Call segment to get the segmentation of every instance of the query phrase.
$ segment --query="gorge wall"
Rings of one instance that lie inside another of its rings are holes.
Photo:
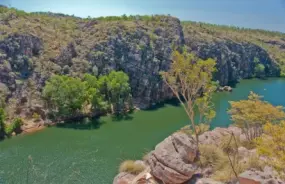
[[[171,97],[173,95],[160,79],[159,72],[168,70],[171,63],[171,55],[174,48],[184,48],[195,53],[202,59],[211,58],[216,59],[218,71],[214,79],[219,81],[221,85],[237,82],[239,79],[255,77],[255,67],[259,62],[265,66],[265,76],[280,76],[280,62],[274,55],[254,41],[234,39],[230,37],[221,36],[205,30],[209,29],[207,25],[191,23],[181,23],[179,19],[168,16],[150,16],[116,17],[92,19],[85,19],[57,14],[35,13],[28,14],[23,12],[2,7],[0,12],[2,16],[0,22],[1,27],[0,34],[0,90],[7,90],[8,97],[25,98],[28,89],[27,82],[29,78],[36,82],[36,91],[40,92],[48,78],[53,74],[61,74],[73,76],[80,76],[87,72],[96,75],[105,74],[113,70],[122,70],[130,76],[130,83],[135,104],[145,107]],[[278,43],[272,43],[280,49],[284,49],[285,42],[283,34],[278,33]],[[265,38],[259,42],[264,43],[270,39],[265,31]],[[271,40],[277,40],[275,35]],[[254,35],[254,31],[248,34]]]

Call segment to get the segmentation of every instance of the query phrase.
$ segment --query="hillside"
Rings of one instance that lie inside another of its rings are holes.
[[[11,106],[24,108],[29,88],[28,79],[33,80],[36,85],[36,92],[33,98],[33,103],[42,107],[41,92],[46,80],[53,74],[58,74],[81,77],[85,73],[90,73],[96,76],[108,73],[113,70],[121,70],[128,74],[134,102],[137,106],[145,107],[164,100],[172,96],[170,92],[162,82],[158,72],[168,70],[171,62],[171,54],[174,49],[184,48],[195,53],[201,58],[205,59],[210,57],[216,59],[218,71],[214,78],[222,85],[234,83],[243,78],[271,76],[277,76],[285,74],[285,34],[258,30],[243,29],[192,22],[181,22],[176,18],[162,15],[148,16],[131,16],[111,17],[89,18],[85,19],[61,14],[45,13],[28,13],[14,9],[9,9],[5,7],[0,7],[0,82],[1,90],[8,94],[6,100]],[[263,66],[262,72],[256,73],[257,66]],[[22,108],[17,110],[21,112]]]

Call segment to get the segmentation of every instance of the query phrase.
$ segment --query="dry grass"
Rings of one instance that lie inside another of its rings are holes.
[[[219,148],[214,145],[201,145],[200,148],[200,166],[204,167],[208,166],[212,166],[214,170],[219,170],[224,167],[227,164],[228,160],[228,159],[226,155],[223,151],[223,150]]]
[[[227,153],[223,151],[223,149],[214,145],[201,145],[200,148],[200,162],[197,163],[202,167],[209,167],[209,166],[213,168],[213,172],[212,177],[213,179],[218,181],[225,182],[229,181],[235,178],[235,173],[236,171],[237,175],[241,173],[250,168],[254,168],[260,170],[264,169],[264,164],[259,158],[257,155],[250,156],[248,159],[244,159],[244,158],[238,155],[235,156],[236,153],[231,153],[230,151],[230,159],[232,160],[233,166],[231,164],[228,157]]]
[[[132,160],[127,160],[123,162],[122,162],[119,168],[119,172],[125,172],[133,174],[138,174],[145,170],[145,166]]]

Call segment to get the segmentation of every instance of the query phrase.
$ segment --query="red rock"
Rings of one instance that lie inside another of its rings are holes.
[[[156,146],[155,150],[150,153],[146,161],[149,165],[151,170],[152,175],[160,180],[165,184],[181,184],[190,179],[197,169],[197,166],[193,162],[196,157],[197,147],[193,138],[181,132],[177,132],[167,138]]]

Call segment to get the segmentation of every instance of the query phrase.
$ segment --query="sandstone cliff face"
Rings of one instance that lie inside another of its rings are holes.
[[[74,76],[80,76],[84,73],[88,72],[96,75],[105,74],[113,70],[121,70],[127,73],[130,78],[130,83],[135,104],[141,107],[145,107],[172,97],[172,93],[162,82],[159,75],[159,71],[167,71],[171,63],[171,54],[174,48],[186,47],[189,51],[193,51],[200,57],[204,59],[212,57],[217,60],[217,65],[218,71],[214,79],[219,80],[221,85],[226,85],[233,82],[237,82],[239,79],[253,77],[256,64],[254,61],[256,57],[265,67],[265,76],[278,76],[280,72],[275,60],[262,48],[252,43],[246,42],[239,42],[223,39],[212,42],[204,41],[202,33],[197,40],[197,35],[189,34],[189,28],[184,27],[178,19],[168,16],[155,16],[149,21],[138,20],[126,21],[115,21],[107,23],[101,20],[94,20],[84,21],[78,18],[67,17],[66,22],[74,19],[72,29],[68,31],[63,31],[59,33],[58,30],[53,31],[45,28],[47,24],[43,23],[37,18],[25,19],[25,21],[30,21],[34,26],[33,30],[41,30],[30,35],[30,29],[17,24],[13,26],[20,30],[19,33],[10,33],[0,41],[0,83],[5,84],[9,89],[12,96],[23,96],[24,87],[27,79],[31,78],[36,81],[37,88],[40,92],[46,81],[52,74],[62,74]],[[12,28],[13,22],[17,18],[13,17],[8,22]],[[50,16],[49,19],[58,21],[57,16]],[[54,22],[52,27],[57,27],[58,22]],[[3,24],[8,31],[9,26]]]
[[[215,77],[220,83],[221,85],[225,85],[232,84],[237,82],[241,79],[254,77],[255,73],[255,69],[256,63],[253,61],[256,60],[265,66],[265,76],[279,76],[280,72],[277,64],[275,60],[271,59],[268,53],[262,48],[254,44],[250,43],[236,42],[229,40],[220,41],[212,42],[196,42],[191,40],[191,38],[186,39],[186,43],[190,48],[190,50],[195,52],[199,57],[203,59],[212,58],[217,61],[217,66],[218,71]]]
[[[120,31],[117,35],[110,36],[108,40],[102,43],[96,45],[91,49],[86,58],[93,68],[95,66],[98,70],[98,74],[105,74],[112,70],[121,70],[125,72],[129,75],[133,96],[137,103],[150,105],[149,104],[161,101],[171,96],[170,91],[163,85],[158,72],[167,70],[170,66],[172,49],[173,45],[179,46],[183,46],[184,42],[184,38],[181,25],[178,19],[166,17],[160,20],[166,25],[163,27],[154,27],[153,33],[149,34],[149,33],[144,26],[139,27],[136,31],[123,35]]]

